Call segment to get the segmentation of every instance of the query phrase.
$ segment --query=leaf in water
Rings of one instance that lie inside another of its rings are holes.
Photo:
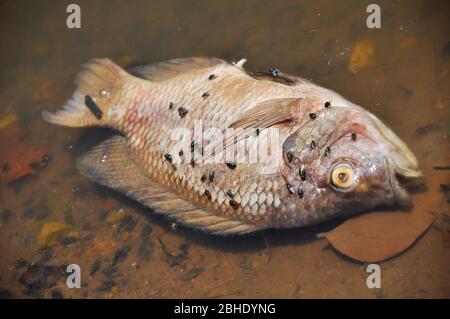
[[[35,174],[37,169],[41,164],[45,162],[45,156],[46,152],[44,150],[37,147],[29,147],[23,146],[23,147],[12,150],[0,157],[0,162],[2,166],[0,168],[0,178],[4,179],[7,183],[12,182],[30,174]]]
[[[64,235],[68,235],[75,236],[76,234],[69,225],[63,223],[55,222],[48,222],[43,225],[39,234],[37,241],[38,247],[41,249],[46,247],[50,245],[60,238]]]
[[[355,73],[367,67],[371,66],[375,64],[374,54],[375,50],[374,46],[372,42],[368,40],[364,40],[357,42],[353,50],[348,68],[350,72]]]
[[[17,115],[13,113],[0,118],[0,129],[8,126],[17,120]]]
[[[25,176],[36,173],[38,169],[46,166],[50,158],[46,155],[48,147],[47,145],[35,145],[29,138],[27,131],[18,126],[16,121],[3,129],[0,130],[0,149],[5,151],[0,153],[0,181],[13,182]]]
[[[384,213],[371,213],[358,216],[348,220],[336,228],[325,234],[325,236],[334,248],[343,254],[353,259],[364,262],[380,262],[396,255],[404,251],[415,242],[416,239],[427,230],[434,220],[435,216],[430,213],[418,212],[404,213],[406,212],[386,212]]]

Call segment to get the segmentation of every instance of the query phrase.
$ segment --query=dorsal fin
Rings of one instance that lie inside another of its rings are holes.
[[[211,67],[221,64],[228,64],[225,61],[218,58],[196,57],[191,57],[189,58],[181,58],[169,60],[152,64],[134,67],[128,70],[131,74],[149,80],[157,82],[169,79],[190,71]]]
[[[221,235],[243,234],[253,232],[262,228],[254,225],[249,225],[241,221],[214,215],[214,213],[201,209],[199,209],[189,202],[181,198],[168,189],[146,177],[130,156],[125,137],[119,136],[114,136],[95,147],[77,160],[77,167],[89,178],[103,185],[118,191],[138,201],[144,205],[154,209],[156,213],[167,215],[182,224],[214,234]]]

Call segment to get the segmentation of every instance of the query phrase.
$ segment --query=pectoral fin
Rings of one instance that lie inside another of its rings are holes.
[[[238,119],[228,127],[235,129],[235,134],[208,146],[209,149],[214,150],[213,155],[218,154],[226,150],[234,144],[236,144],[258,131],[282,123],[296,120],[296,116],[301,109],[306,100],[301,98],[286,98],[282,99],[275,99],[262,102],[240,115]]]
[[[252,232],[260,229],[258,226],[250,225],[238,220],[233,220],[225,217],[217,216],[212,212],[198,208],[189,202],[181,198],[169,189],[161,185],[146,177],[142,170],[138,167],[130,156],[125,137],[119,136],[114,136],[95,147],[89,152],[78,159],[77,166],[87,177],[103,185],[125,194],[128,196],[153,209],[158,213],[166,215],[187,226],[205,231],[213,234],[222,235],[243,234]]]

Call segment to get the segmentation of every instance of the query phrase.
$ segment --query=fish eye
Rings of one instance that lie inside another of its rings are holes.
[[[352,189],[356,184],[357,179],[355,171],[352,165],[348,163],[339,163],[333,167],[331,174],[331,183],[336,190],[341,191],[348,191]]]

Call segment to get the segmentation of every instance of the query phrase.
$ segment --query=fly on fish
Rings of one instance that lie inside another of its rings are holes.
[[[52,113],[43,111],[43,118],[48,122],[71,127],[102,126],[111,127],[123,133],[108,139],[77,160],[77,166],[84,175],[96,182],[121,192],[181,224],[215,234],[225,235],[249,233],[267,228],[288,228],[311,225],[333,218],[353,214],[381,205],[408,204],[410,199],[405,186],[421,183],[422,177],[416,158],[404,142],[375,116],[332,91],[321,87],[301,78],[285,74],[273,68],[268,72],[250,73],[244,69],[245,58],[232,65],[220,59],[196,57],[171,60],[126,71],[108,59],[95,59],[85,64],[75,80],[77,88],[62,110]]]

